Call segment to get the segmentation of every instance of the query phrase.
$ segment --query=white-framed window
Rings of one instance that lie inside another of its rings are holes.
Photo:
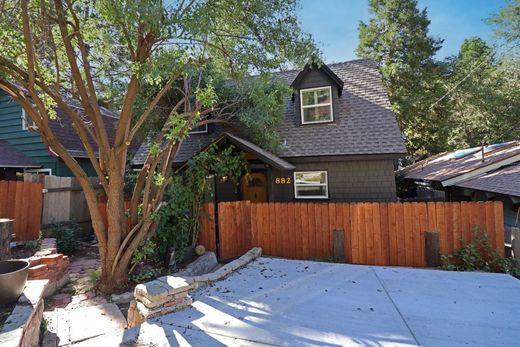
[[[332,91],[331,86],[317,88],[303,89],[300,90],[300,95],[301,117],[302,124],[310,124],[332,122],[333,120]]]
[[[207,123],[205,124],[195,128],[191,129],[188,134],[197,134],[208,133],[208,125]]]
[[[27,173],[41,174],[51,176],[52,174],[52,169],[48,168],[49,169],[25,169],[24,172]]]
[[[27,115],[25,109],[22,108],[22,130],[37,129],[37,127],[33,120],[29,117]]]
[[[306,171],[304,172],[294,172],[294,186],[295,198],[306,199],[313,199],[328,198],[328,182],[327,171]]]

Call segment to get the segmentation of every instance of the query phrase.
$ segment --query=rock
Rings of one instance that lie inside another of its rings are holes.
[[[195,248],[195,253],[199,256],[203,255],[206,251],[204,246],[202,245],[197,245]]]
[[[5,260],[10,259],[10,244],[12,236],[14,220],[2,218],[0,218],[0,260]]]
[[[118,294],[113,294],[111,297],[112,302],[116,303],[117,304],[126,304],[131,302],[134,296],[132,292],[124,292],[126,293]]]
[[[175,277],[182,276],[196,276],[205,274],[211,272],[218,264],[216,256],[214,252],[206,252],[201,256],[191,263],[187,265],[185,269],[177,273]]]

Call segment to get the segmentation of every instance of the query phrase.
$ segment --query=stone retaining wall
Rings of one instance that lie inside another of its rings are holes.
[[[19,299],[16,306],[0,331],[0,346],[6,346],[33,347],[38,346],[39,341],[40,327],[43,316],[44,302],[43,297],[48,290],[49,280],[33,280],[27,282],[26,286],[22,295]]]
[[[183,309],[192,304],[192,299],[189,295],[189,291],[222,279],[234,271],[247,265],[248,263],[261,256],[261,248],[257,248],[252,249],[239,258],[223,266],[213,273],[197,276],[187,277],[165,276],[157,279],[153,281],[137,285],[134,291],[134,298],[131,302],[128,312],[128,325],[130,328],[138,325],[151,318]]]

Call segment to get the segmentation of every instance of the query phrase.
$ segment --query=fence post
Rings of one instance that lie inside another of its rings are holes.
[[[427,267],[438,267],[440,264],[439,238],[439,231],[425,231],[425,258]]]
[[[511,228],[511,236],[512,242],[511,240],[513,254],[513,258],[518,259],[520,259],[520,228],[516,227],[512,227],[514,228]]]
[[[334,229],[333,232],[333,261],[336,262],[345,262],[344,235],[344,230],[342,229]]]

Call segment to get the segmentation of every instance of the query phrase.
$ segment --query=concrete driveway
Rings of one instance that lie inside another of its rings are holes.
[[[401,268],[362,266],[264,258],[260,258],[228,278],[195,293],[193,307],[149,321],[141,326],[127,331],[121,341],[139,340],[141,345],[202,346],[252,346],[261,345],[284,346],[417,346],[509,346],[520,345],[520,282],[509,275],[480,273],[463,273]]]

